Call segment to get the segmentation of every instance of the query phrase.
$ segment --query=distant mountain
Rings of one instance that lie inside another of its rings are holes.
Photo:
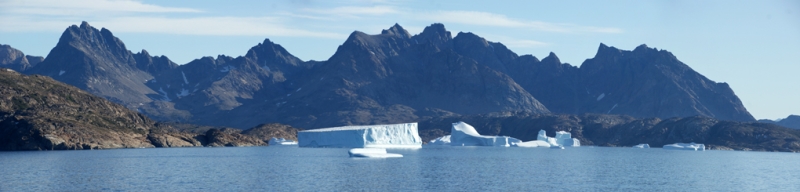
[[[109,30],[104,28],[99,30],[91,26],[84,21],[80,26],[72,25],[65,30],[58,43],[50,52],[45,60],[28,70],[23,72],[27,74],[39,74],[48,76],[60,81],[77,87],[125,106],[132,109],[143,108],[158,110],[160,114],[169,114],[173,116],[180,116],[173,114],[189,113],[184,111],[175,110],[172,103],[161,103],[152,97],[159,94],[155,91],[146,86],[145,82],[152,80],[155,73],[176,68],[177,65],[164,56],[152,57],[144,50],[135,54],[128,50],[122,41],[113,35]]]
[[[496,113],[485,115],[459,116],[443,117],[426,120],[419,122],[420,135],[424,141],[429,141],[434,138],[449,134],[452,122],[463,121],[473,126],[483,135],[500,135],[511,136],[525,141],[536,140],[539,130],[545,130],[550,137],[555,136],[555,131],[566,131],[571,133],[573,138],[579,139],[582,145],[609,146],[628,147],[642,143],[646,143],[654,147],[680,142],[691,142],[702,143],[711,149],[720,150],[727,150],[800,152],[800,130],[790,129],[767,123],[725,121],[702,116],[664,119],[654,118],[639,119],[623,115],[591,114],[573,115],[535,114],[513,113]]]
[[[641,118],[656,117],[662,118],[685,117],[699,115],[725,120],[744,121],[755,121],[738,98],[726,83],[717,83],[708,79],[681,62],[669,52],[652,48],[642,45],[631,51],[621,50],[601,44],[595,57],[584,62],[580,68],[562,63],[555,54],[551,53],[540,61],[535,57],[528,55],[518,56],[500,43],[489,42],[471,33],[460,33],[456,39],[456,47],[462,54],[501,72],[506,73],[554,113],[580,114],[589,113],[623,114]]]
[[[31,68],[44,60],[44,58],[39,56],[34,56],[26,55],[22,52],[8,45],[0,44],[0,68],[8,68],[17,71],[25,71]]]
[[[789,128],[796,129],[800,129],[800,116],[796,115],[791,115],[786,118],[777,120],[772,120],[764,119],[758,120],[759,122],[776,124],[782,126]]]
[[[107,29],[98,30],[84,21],[80,26],[71,26],[63,33],[58,43],[50,52],[44,61],[24,72],[31,74],[40,74],[49,76],[59,81],[73,85],[94,94],[108,98],[118,103],[131,107],[139,103],[147,103],[153,100],[145,95],[156,93],[143,84],[153,78],[152,75],[138,68],[134,54],[127,50],[124,44]]]
[[[314,128],[343,125],[409,122],[445,116],[482,114],[498,112],[517,112],[544,114],[552,112],[573,114],[592,113],[624,114],[642,118],[653,117],[665,118],[701,115],[726,120],[749,121],[753,119],[727,84],[709,80],[679,61],[671,53],[641,46],[631,52],[601,45],[595,58],[587,60],[580,68],[561,63],[554,53],[541,60],[529,55],[519,56],[500,43],[491,42],[471,33],[459,33],[455,38],[440,24],[429,25],[420,34],[412,35],[397,24],[376,35],[369,35],[359,31],[353,32],[328,61],[303,61],[268,39],[251,48],[244,56],[234,57],[222,55],[197,59],[180,67],[163,56],[154,57],[144,50],[135,54],[125,48],[124,44],[107,29],[98,30],[85,23],[69,27],[44,61],[25,73],[46,75],[139,111],[159,121],[175,121],[214,126],[246,128],[268,122],[278,122],[306,128]]]

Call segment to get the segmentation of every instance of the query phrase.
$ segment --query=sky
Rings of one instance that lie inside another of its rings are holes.
[[[602,1],[541,1],[523,0],[519,1],[359,0],[325,1],[321,0],[273,1],[249,0],[172,0],[168,1],[136,0],[0,0],[0,44],[7,44],[29,55],[46,56],[56,44],[62,32],[68,27],[86,21],[96,28],[107,28],[125,43],[128,49],[136,53],[145,48],[151,55],[165,55],[178,64],[184,64],[201,57],[222,55],[237,56],[244,55],[248,49],[268,39],[282,46],[302,60],[327,60],[354,30],[375,35],[397,23],[414,35],[432,23],[443,23],[454,37],[460,32],[472,32],[490,41],[503,43],[519,55],[529,54],[541,59],[553,51],[563,61],[579,67],[584,60],[594,57],[600,43],[629,51],[642,44],[672,52],[678,59],[713,81],[728,83],[752,115],[758,119],[776,119],[800,113],[800,23],[800,1],[778,0],[751,1],[729,0],[688,1],[681,0],[659,1],[616,0]]]

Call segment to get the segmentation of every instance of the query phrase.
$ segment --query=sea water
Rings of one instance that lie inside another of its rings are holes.
[[[541,148],[530,148],[426,146],[415,150],[388,150],[389,152],[403,154],[403,158],[370,159],[350,158],[345,148],[251,147],[225,148],[175,148],[55,151],[0,152],[0,191],[312,191],[491,191],[508,190],[537,191],[800,191],[800,154],[771,152],[713,151],[678,151],[655,148],[648,149],[597,147],[584,147],[559,149]]]

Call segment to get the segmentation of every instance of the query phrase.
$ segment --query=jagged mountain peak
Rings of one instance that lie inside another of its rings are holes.
[[[63,32],[57,46],[70,46],[87,51],[87,49],[106,49],[108,50],[117,57],[126,57],[131,54],[122,41],[113,35],[111,31],[105,28],[99,30],[89,24],[88,22],[84,21],[80,26],[72,25]]]
[[[435,45],[440,45],[448,43],[449,41],[453,39],[450,32],[446,30],[444,25],[440,23],[435,23],[431,25],[426,27],[425,27],[421,33],[412,37],[417,43],[424,43],[429,42]]]
[[[450,32],[446,30],[445,26],[441,23],[434,23],[424,28],[422,33],[420,33],[420,35],[433,34],[437,34],[444,35],[448,37],[450,37]]]
[[[555,53],[551,52],[550,51],[549,55],[541,60],[542,63],[552,63],[561,64],[561,62],[559,58],[557,57]]]
[[[154,93],[143,84],[153,77],[151,73],[163,69],[158,65],[153,65],[151,57],[134,54],[125,47],[124,43],[109,30],[104,28],[100,30],[93,27],[87,22],[83,22],[80,26],[72,25],[65,30],[56,45],[49,53],[46,59],[25,73],[46,75],[58,80],[67,83],[122,104],[130,106],[141,103],[149,102],[150,100],[145,94]],[[163,61],[157,62],[169,69],[171,61],[163,57]],[[137,59],[142,62],[138,64]]]
[[[0,44],[0,68],[8,68],[17,71],[22,72],[33,67],[43,60],[42,57],[26,55],[21,51],[12,47],[9,45]]]
[[[303,61],[291,54],[283,47],[279,44],[277,44],[266,38],[263,42],[251,48],[244,57],[255,62],[259,66],[269,71],[272,70],[278,70],[284,73],[296,73],[300,67],[305,67]]]
[[[81,28],[91,28],[92,26],[86,21],[82,21],[80,27]],[[74,24],[73,26],[75,26]]]
[[[631,51],[634,54],[638,54],[644,56],[645,56],[653,55],[661,53],[662,54],[672,54],[665,50],[658,50],[657,48],[653,47],[652,48],[647,46],[646,44],[642,44],[638,46]]]
[[[396,24],[391,27],[388,29],[382,30],[381,34],[386,35],[391,35],[396,36],[407,39],[411,37],[407,30],[406,31],[403,27],[396,23]]]
[[[486,47],[490,46],[488,41],[481,37],[471,32],[459,32],[454,39],[454,41],[472,41],[479,42],[483,45],[482,46]]]
[[[621,50],[615,47],[611,46],[607,46],[606,44],[602,43],[600,43],[599,47],[596,54],[594,58],[619,56],[623,54],[623,50]]]

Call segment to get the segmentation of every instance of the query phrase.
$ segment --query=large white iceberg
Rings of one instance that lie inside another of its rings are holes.
[[[348,151],[350,157],[354,157],[373,158],[382,158],[399,157],[403,157],[403,155],[401,154],[387,153],[386,149],[380,148],[353,148]]]
[[[678,143],[665,145],[664,144],[663,149],[678,150],[688,150],[699,151],[703,151],[706,149],[705,148],[704,144],[697,144],[693,142],[691,143]]]
[[[634,148],[650,148],[649,144],[639,144],[634,146],[632,147]]]
[[[355,126],[349,126],[328,128],[308,130],[298,132],[299,147],[336,147],[359,148],[413,148],[411,149],[421,148],[422,142],[420,136],[419,138],[417,123],[406,123],[402,124],[375,125]]]
[[[296,145],[299,143],[291,140],[287,140],[284,138],[278,138],[272,137],[268,142],[269,145],[272,146],[290,145]]]
[[[462,122],[458,122],[452,124],[450,139],[450,146],[497,146],[508,147],[515,143],[519,143],[522,141],[513,137],[503,136],[483,136],[478,133],[475,128],[466,123]]]
[[[451,135],[448,135],[444,136],[434,139],[427,143],[430,145],[450,145],[451,142],[450,137],[451,139]]]

